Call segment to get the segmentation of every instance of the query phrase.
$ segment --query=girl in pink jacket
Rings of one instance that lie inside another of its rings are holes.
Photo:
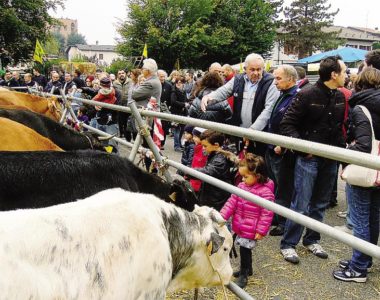
[[[232,230],[236,233],[237,237],[235,243],[240,246],[240,254],[241,262],[240,271],[234,273],[234,277],[239,277],[236,284],[243,288],[247,285],[248,277],[252,275],[252,249],[254,248],[256,241],[262,239],[267,233],[271,224],[273,216],[273,212],[259,206],[236,195],[232,194],[225,204],[221,211],[221,215],[227,220],[232,216]],[[242,177],[242,182],[238,184],[238,187],[253,194],[270,201],[274,201],[274,183],[268,178],[265,163],[261,156],[257,156],[251,153],[247,153],[244,159],[239,162],[239,172]]]

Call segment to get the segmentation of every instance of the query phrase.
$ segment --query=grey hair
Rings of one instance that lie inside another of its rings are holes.
[[[245,67],[247,67],[249,62],[251,62],[255,60],[259,60],[261,61],[263,66],[265,65],[265,62],[262,56],[258,54],[254,53],[252,53],[248,55],[245,60]]]
[[[279,66],[278,69],[282,69],[284,73],[285,77],[294,82],[296,82],[298,78],[297,70],[292,66],[290,65],[284,64]]]
[[[225,64],[221,67],[224,69],[228,70],[229,71],[233,71],[233,67],[232,69],[231,65],[227,64]]]
[[[146,58],[148,59],[145,59],[143,63],[143,67],[141,68],[144,68],[148,70],[153,74],[157,74],[156,73],[158,69],[157,64],[155,60],[150,58]]]
[[[158,75],[161,73],[165,75],[165,78],[169,77],[168,76],[167,72],[161,69],[160,68],[157,72]]]

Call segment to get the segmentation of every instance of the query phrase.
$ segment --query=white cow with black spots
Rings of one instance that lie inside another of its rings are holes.
[[[0,299],[164,299],[166,292],[220,284],[218,272],[224,284],[228,283],[232,274],[229,255],[232,244],[232,238],[219,212],[207,207],[196,207],[193,212],[188,212],[165,202],[152,195],[128,192],[121,189],[106,190],[80,201],[45,208],[0,212]]]

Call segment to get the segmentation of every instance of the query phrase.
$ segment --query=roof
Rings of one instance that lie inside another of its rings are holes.
[[[369,31],[364,31],[358,28],[352,27],[332,26],[328,27],[325,27],[324,26],[323,31],[327,32],[338,31],[342,30],[341,31],[338,35],[340,39],[341,38],[348,40],[356,40],[375,41],[380,41],[380,33],[379,31],[379,35],[373,33]]]
[[[77,47],[79,50],[84,51],[98,51],[107,52],[107,51],[111,52],[115,52],[115,50],[116,46],[112,45],[92,45],[76,44],[68,47]]]
[[[380,36],[380,32],[376,27],[375,29],[360,27],[348,26],[348,28],[364,32],[369,33],[373,35]]]
[[[299,63],[311,63],[318,62],[325,58],[329,56],[339,55],[341,56],[343,61],[346,62],[351,62],[360,61],[364,60],[365,54],[366,56],[367,51],[355,48],[349,47],[343,47],[345,48],[341,48],[321,53],[317,54],[298,60]]]

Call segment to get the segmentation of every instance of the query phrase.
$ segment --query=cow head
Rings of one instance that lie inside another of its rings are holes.
[[[184,180],[174,179],[170,186],[169,198],[169,202],[173,203],[177,206],[182,208],[188,211],[193,211],[195,206],[198,201],[197,197],[188,181]]]
[[[197,215],[199,221],[200,229],[199,233],[193,230],[193,252],[191,256],[188,260],[185,267],[174,277],[169,286],[168,292],[175,291],[181,289],[188,289],[200,287],[214,286],[229,283],[232,275],[232,269],[230,261],[229,254],[233,244],[232,236],[225,224],[226,223],[222,216],[216,210],[206,206],[199,207],[196,204],[193,213]]]
[[[106,151],[105,148],[105,142],[115,136],[116,135],[112,135],[108,137],[105,137],[96,133],[90,132],[86,131],[88,132],[83,132],[84,136],[85,134],[91,144],[92,145],[90,145],[92,149],[102,151]]]
[[[51,116],[54,120],[58,121],[60,120],[62,111],[61,106],[61,105],[56,97],[52,97],[47,99],[48,101],[48,105],[47,103],[48,111],[51,113],[47,115]]]

